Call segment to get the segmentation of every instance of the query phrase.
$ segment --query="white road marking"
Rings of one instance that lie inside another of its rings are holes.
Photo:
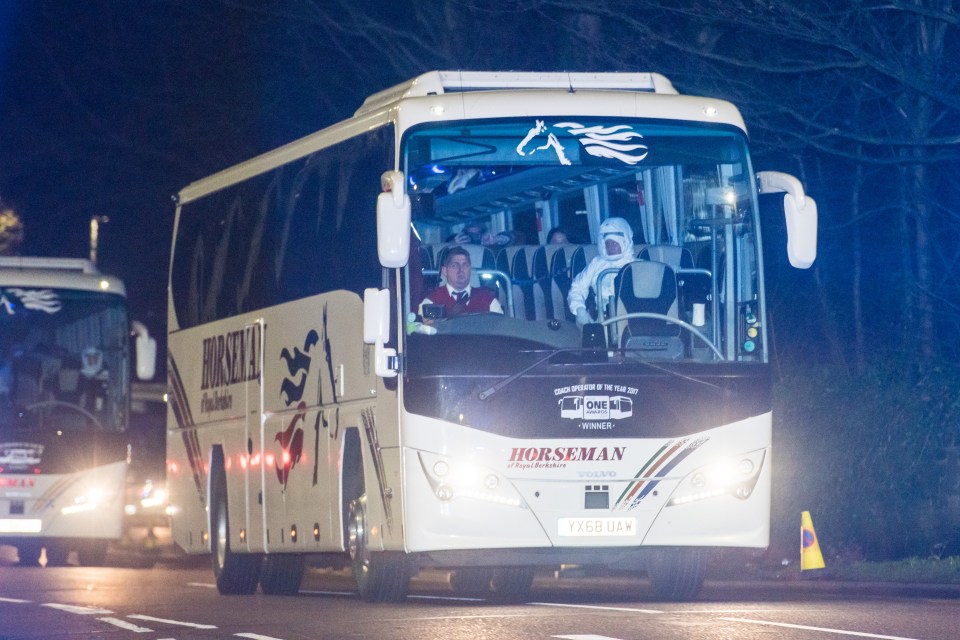
[[[457,596],[442,596],[420,595],[408,595],[407,598],[412,599],[437,600],[444,601],[480,602],[486,601],[486,598]]]
[[[577,634],[575,635],[552,636],[553,638],[557,638],[563,640],[618,640],[618,639],[610,637],[592,634]]]
[[[771,613],[781,613],[794,611],[792,609],[784,608],[771,608],[767,609],[753,608],[743,608],[741,609],[686,609],[671,611],[670,614],[731,614],[735,613],[746,614]],[[809,612],[809,608],[804,609]]]
[[[846,630],[831,628],[826,628],[795,624],[774,622],[739,618],[719,618],[722,620],[780,627],[823,632],[860,637],[872,638],[882,640],[918,640],[914,638],[876,634],[865,632],[850,631]]]
[[[114,617],[103,617],[97,619],[99,620],[129,631],[132,631],[136,633],[146,633],[154,631],[149,628],[139,626]]]
[[[252,633],[238,633],[233,635],[237,636],[235,637],[248,638],[254,640],[280,640],[280,639],[258,634]]]
[[[604,606],[567,604],[557,603],[531,602],[530,605],[555,607],[566,608],[579,608],[600,610],[643,613],[652,614],[661,614],[665,612],[661,610]]]
[[[527,614],[521,613],[513,614],[488,614],[466,615],[440,616],[418,616],[414,618],[397,618],[394,620],[409,620],[411,619],[419,621],[430,620],[474,620],[483,619],[506,618],[519,618],[526,617]],[[388,621],[392,619],[381,619],[381,621],[387,620]]]
[[[216,588],[216,585],[213,583],[205,583],[191,582],[187,582],[187,586],[207,588]]]
[[[213,625],[197,623],[161,618],[140,614],[131,614],[126,617],[130,618],[145,621],[162,623],[199,629],[216,629],[218,626]]]
[[[105,615],[115,613],[110,610],[91,607],[55,603],[44,603],[42,606],[48,607],[80,615]]]
[[[0,597],[0,602],[13,603],[21,604],[24,603],[30,603],[31,601],[22,599],[10,598]]]

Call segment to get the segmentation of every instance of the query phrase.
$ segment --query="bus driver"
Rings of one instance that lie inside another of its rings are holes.
[[[445,318],[468,314],[493,312],[502,314],[503,310],[494,290],[484,286],[474,287],[470,285],[472,268],[470,254],[464,247],[456,246],[447,251],[441,269],[441,273],[444,283],[429,292],[420,307],[420,315],[425,318],[432,315],[424,312],[427,305],[439,305],[443,307]]]

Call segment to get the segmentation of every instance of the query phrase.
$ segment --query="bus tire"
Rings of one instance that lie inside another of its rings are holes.
[[[657,550],[648,564],[647,571],[653,593],[656,598],[669,601],[690,601],[699,593],[704,580],[706,569],[706,553],[701,548],[690,548],[669,548]]]
[[[78,561],[81,566],[102,566],[105,564],[108,548],[108,542],[105,540],[86,540],[79,543],[77,549]]]
[[[494,597],[503,600],[516,600],[526,597],[531,590],[536,569],[532,567],[502,567],[494,570],[490,583]]]
[[[405,598],[409,582],[409,573],[405,553],[375,552],[369,548],[367,529],[366,496],[361,497],[350,502],[348,526],[348,545],[354,577],[359,595],[368,602],[399,602]]]
[[[211,465],[211,484],[209,500],[210,507],[209,536],[213,570],[218,591],[225,595],[249,595],[255,593],[258,583],[260,564],[260,555],[235,553],[231,551],[226,481],[222,465]]]
[[[34,566],[38,564],[43,546],[39,541],[23,541],[15,543],[18,556],[18,564],[22,566]]]
[[[488,567],[462,567],[451,572],[449,579],[450,586],[453,592],[460,596],[475,597],[481,597],[489,594],[491,580],[493,576],[493,570]]]
[[[51,542],[44,545],[46,552],[47,567],[58,567],[67,566],[70,549],[64,542]]]
[[[297,554],[266,554],[263,558],[260,570],[259,583],[264,594],[271,595],[296,595],[299,591],[304,571],[304,556]]]

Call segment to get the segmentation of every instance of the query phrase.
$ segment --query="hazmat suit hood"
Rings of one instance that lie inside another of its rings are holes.
[[[614,262],[622,261],[625,256],[632,261],[633,253],[632,229],[625,219],[617,217],[613,217],[605,220],[600,224],[597,243],[600,256],[607,261]],[[608,254],[606,248],[606,239],[612,239],[620,245],[621,251],[615,254]]]

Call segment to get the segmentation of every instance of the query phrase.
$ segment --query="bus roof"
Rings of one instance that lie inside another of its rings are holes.
[[[656,73],[626,73],[510,72],[440,71],[432,71],[374,94],[367,98],[354,115],[358,116],[381,109],[406,98],[484,90],[547,89],[560,89],[569,91],[586,90],[608,90],[635,91],[668,94],[678,94],[668,78]]]
[[[32,257],[0,257],[0,286],[24,286],[95,291],[125,296],[125,287],[119,279],[102,274],[91,261],[83,259],[47,257]]]

